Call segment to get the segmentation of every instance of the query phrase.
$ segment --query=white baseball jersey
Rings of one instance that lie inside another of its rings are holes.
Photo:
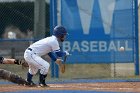
[[[34,73],[35,75],[40,68],[40,73],[44,75],[46,75],[48,72],[50,65],[47,61],[40,57],[50,52],[55,50],[59,50],[60,49],[59,44],[56,37],[55,36],[51,36],[46,38],[45,38],[38,41],[29,46],[30,47],[26,49],[24,55],[24,57],[29,66],[29,73],[33,75]]]
[[[59,44],[56,37],[55,36],[51,36],[40,40],[36,42],[31,45],[30,45],[29,49],[30,47],[37,55],[41,56],[46,54],[50,52],[55,50],[59,50],[60,49]]]

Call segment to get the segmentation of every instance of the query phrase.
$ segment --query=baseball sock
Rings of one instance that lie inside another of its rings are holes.
[[[39,77],[39,83],[41,84],[45,84],[45,78],[47,77],[47,73],[46,75],[40,74]]]
[[[28,72],[27,75],[27,80],[28,82],[32,82],[32,79],[33,75]]]

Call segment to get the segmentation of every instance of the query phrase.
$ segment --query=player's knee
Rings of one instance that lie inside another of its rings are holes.
[[[47,61],[46,64],[46,68],[49,69],[50,65]]]
[[[50,64],[46,62],[45,66],[44,64],[44,69],[45,69],[47,73],[50,66]]]
[[[40,71],[40,73],[45,75],[46,73],[47,75],[50,65],[49,63],[46,63],[42,68]]]
[[[36,69],[33,70],[29,69],[29,73],[33,75],[35,75],[36,74],[38,70]]]
[[[33,75],[36,75],[37,72],[29,72]]]

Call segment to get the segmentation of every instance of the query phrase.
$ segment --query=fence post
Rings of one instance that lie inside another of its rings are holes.
[[[134,13],[135,11],[135,22],[134,20],[135,24],[135,75],[139,75],[139,40],[138,36],[139,38],[138,25],[138,0],[134,0],[135,9]]]
[[[57,24],[57,0],[50,0],[50,28],[51,32],[50,30],[50,35],[54,34],[53,33],[53,29]],[[59,69],[55,63],[53,61],[52,63],[51,66],[52,64],[51,69],[51,73],[52,75],[50,76],[58,78],[59,76],[59,71],[58,73]]]
[[[13,46],[11,49],[11,58],[13,58],[14,60],[15,56],[15,48]]]
[[[46,29],[45,24],[45,15],[46,9],[45,11],[46,1],[44,0],[35,0],[34,5],[34,36],[36,39],[40,38],[45,37],[45,32],[46,30],[45,27]]]

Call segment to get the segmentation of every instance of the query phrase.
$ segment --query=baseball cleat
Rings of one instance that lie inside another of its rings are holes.
[[[37,86],[32,80],[31,82],[27,82],[25,85],[25,86],[29,86],[32,87]]]
[[[49,85],[45,84],[39,84],[40,87],[49,87]]]

